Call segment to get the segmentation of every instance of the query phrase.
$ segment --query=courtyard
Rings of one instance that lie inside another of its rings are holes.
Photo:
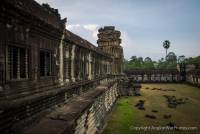
[[[200,113],[200,92],[199,88],[195,87],[185,84],[142,84],[141,92],[141,96],[137,96],[123,97],[118,100],[116,105],[109,117],[105,128],[102,134],[135,134],[148,133],[146,134],[165,133],[169,134],[173,133],[175,134],[184,133],[189,133],[193,134],[198,133],[200,126],[200,116],[198,116]],[[170,127],[177,128],[173,130],[166,130]],[[144,104],[138,106],[141,101]]]
[[[76,0],[72,1],[62,0],[2,0],[0,6],[0,128],[0,134],[122,134],[172,134],[185,133],[200,134],[200,56],[200,31],[199,0],[186,1],[170,0],[164,2],[160,0],[142,1],[137,0],[117,1],[113,0],[107,1]],[[141,85],[136,83],[146,83]]]

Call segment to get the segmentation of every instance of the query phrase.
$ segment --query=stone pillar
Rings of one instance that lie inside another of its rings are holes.
[[[18,55],[17,62],[17,78],[19,81],[20,77],[20,49],[18,49],[17,57]]]
[[[96,60],[95,55],[93,55],[92,60],[93,61],[92,64],[92,79],[94,79],[96,74],[96,67],[95,63],[96,65]]]
[[[72,49],[71,54],[72,52],[71,61],[71,78],[72,82],[75,82],[74,69],[74,65],[75,51],[75,47],[77,46],[73,45],[72,44]]]
[[[6,51],[5,45],[3,45],[3,42],[1,38],[0,43],[0,91],[3,91],[3,87],[1,87],[4,83],[5,85],[5,75],[6,71],[5,64],[5,56],[6,58],[5,53],[5,49]]]
[[[80,53],[76,53],[78,54],[78,59],[79,63],[78,61],[79,70],[74,70],[79,72],[78,73],[77,79],[80,80],[81,80],[81,77],[80,76],[82,72],[82,51],[79,47],[80,52],[79,50]],[[76,63],[75,62],[75,64],[76,64]]]
[[[89,64],[88,62],[89,66],[89,70],[88,68],[89,74],[88,79],[91,80],[92,78],[92,68],[91,70],[92,66],[92,63],[91,52],[89,52],[88,59]]]
[[[65,57],[67,61],[67,63],[66,61],[67,65],[65,65],[67,70],[65,70],[66,72],[65,73],[66,77],[65,82],[68,83],[69,83],[69,60],[70,56],[69,52],[69,48],[67,49],[66,49],[65,53]]]
[[[85,79],[86,74],[85,76],[86,73],[85,66],[86,63],[85,52],[86,51],[82,50],[82,54],[81,59],[82,57],[81,66],[82,66],[81,73],[81,80]]]
[[[64,39],[65,37],[63,33],[60,43],[59,48],[60,58],[59,56],[60,60],[59,58],[60,62],[59,67],[59,81],[61,85],[65,84],[63,83],[64,79],[64,74],[63,76],[64,72],[63,70],[64,70],[63,66],[64,68],[63,59],[63,55],[64,51],[63,50]]]
[[[28,50],[26,48],[25,53],[25,70],[26,78],[27,80],[29,76],[28,71],[28,63],[29,65],[28,60],[29,56],[28,55]]]

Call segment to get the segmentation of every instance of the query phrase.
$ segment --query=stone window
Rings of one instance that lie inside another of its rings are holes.
[[[40,50],[40,76],[51,76],[52,72],[52,53],[50,51],[44,50]]]
[[[28,58],[29,54],[28,49],[24,48],[22,48],[14,46],[8,46],[8,72],[9,76],[8,76],[10,80],[15,79],[21,79],[28,78],[28,62],[29,56]]]

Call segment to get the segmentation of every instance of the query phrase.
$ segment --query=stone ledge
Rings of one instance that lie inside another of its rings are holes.
[[[1,100],[0,103],[0,108],[3,109],[14,108],[19,107],[23,105],[29,104],[33,102],[48,96],[54,95],[59,93],[62,92],[69,90],[73,88],[75,88],[86,84],[100,80],[107,78],[111,78],[108,76],[104,76],[106,77],[96,78],[98,79],[83,81],[70,84],[72,85],[60,87],[53,90],[48,91],[44,91],[36,94],[27,96],[13,100]]]
[[[77,119],[88,109],[91,107],[95,100],[97,98],[100,96],[113,85],[114,85],[115,82],[112,82],[111,84],[98,86],[95,90],[89,91],[85,94],[83,94],[80,96],[73,98],[70,102],[66,104],[62,107],[51,113],[39,121],[39,123],[35,124],[32,126],[25,128],[22,132],[22,134],[35,134],[39,133],[46,134],[59,134],[66,133],[71,134],[69,133],[74,133],[74,131]]]

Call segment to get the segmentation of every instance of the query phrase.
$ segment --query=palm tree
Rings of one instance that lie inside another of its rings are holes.
[[[163,46],[166,50],[166,58],[167,56],[167,50],[170,46],[170,41],[169,40],[165,40],[163,43]]]

